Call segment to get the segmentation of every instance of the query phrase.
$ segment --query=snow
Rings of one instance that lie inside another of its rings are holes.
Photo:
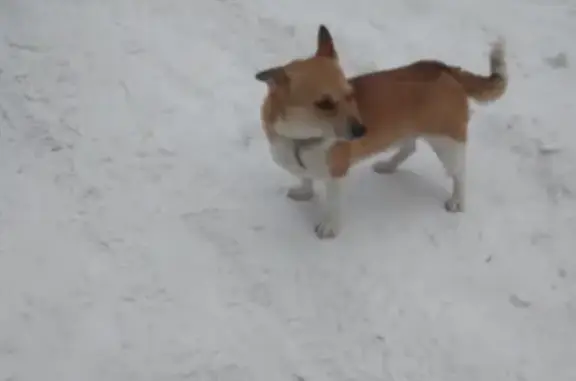
[[[569,0],[362,0],[274,1],[262,0],[115,0],[1,0],[0,9],[0,381],[97,381],[163,380],[280,381],[462,380],[567,381],[576,379],[576,99],[576,46],[576,7]],[[350,75],[434,57],[486,73],[489,44],[499,34],[506,36],[511,80],[508,94],[494,105],[475,107],[470,129],[467,213],[455,216],[442,210],[450,185],[432,151],[423,144],[396,175],[376,176],[367,162],[354,169],[345,186],[342,234],[334,241],[318,241],[312,231],[316,204],[295,204],[284,196],[293,179],[273,163],[258,118],[264,86],[253,78],[255,71],[313,52],[317,25],[322,22],[332,30],[344,67]]]

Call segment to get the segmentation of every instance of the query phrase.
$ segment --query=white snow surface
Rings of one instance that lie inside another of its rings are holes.
[[[568,0],[316,0],[79,0],[0,0],[0,381],[213,381],[441,381],[576,381],[576,5]],[[431,150],[423,144],[395,175],[376,176],[367,162],[354,169],[345,185],[342,234],[335,240],[319,241],[312,231],[318,204],[296,204],[284,196],[294,179],[273,163],[259,123],[259,107],[266,88],[254,79],[255,71],[313,53],[318,23],[325,23],[331,29],[345,69],[349,75],[407,63],[418,58],[437,58],[482,73],[488,72],[488,44],[501,34],[507,39],[510,85],[506,96],[493,105],[474,107],[468,155],[468,210],[458,215],[446,213],[441,205],[449,193],[449,181]]]

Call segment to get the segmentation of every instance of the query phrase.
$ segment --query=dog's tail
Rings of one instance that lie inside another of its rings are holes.
[[[500,37],[497,41],[492,44],[490,56],[490,66],[491,74],[488,76],[484,76],[473,73],[459,67],[450,67],[450,73],[464,88],[468,96],[480,103],[486,103],[494,101],[500,98],[505,92],[507,88],[508,82],[507,68],[505,56],[505,41]]]

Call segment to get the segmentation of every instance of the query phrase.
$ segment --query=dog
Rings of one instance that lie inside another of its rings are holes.
[[[320,25],[317,34],[317,46],[315,54],[307,58],[295,59],[285,64],[257,72],[254,79],[267,84],[267,91],[260,110],[262,128],[269,143],[273,161],[299,179],[301,183],[289,189],[287,196],[296,201],[308,201],[314,197],[314,181],[322,181],[326,188],[326,200],[319,223],[314,228],[319,239],[335,238],[341,230],[341,183],[351,168],[359,162],[394,147],[399,149],[387,160],[374,162],[372,169],[379,174],[392,173],[415,152],[417,138],[428,142],[444,167],[453,184],[450,198],[445,203],[445,209],[450,212],[463,212],[465,208],[465,190],[467,130],[470,115],[469,98],[481,103],[493,102],[504,95],[508,82],[504,41],[501,37],[492,44],[489,62],[491,73],[486,77],[437,60],[420,60],[404,66],[359,75],[348,79],[341,67],[331,34],[325,25]]]

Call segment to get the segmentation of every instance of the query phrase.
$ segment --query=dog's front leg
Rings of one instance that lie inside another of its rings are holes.
[[[326,202],[322,214],[322,218],[315,228],[316,235],[321,239],[335,238],[340,229],[340,224],[341,180],[339,179],[333,178],[325,181],[326,191]]]
[[[314,194],[313,181],[309,178],[302,178],[299,186],[295,186],[289,189],[286,195],[291,199],[295,201],[308,201],[313,198]]]

